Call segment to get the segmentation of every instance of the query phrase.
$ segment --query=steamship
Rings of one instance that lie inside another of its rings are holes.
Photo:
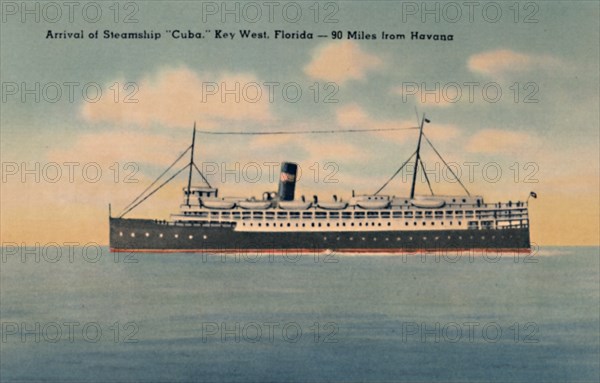
[[[494,251],[529,251],[530,245],[528,201],[486,203],[481,196],[471,195],[454,173],[448,168],[465,190],[464,195],[434,195],[421,159],[421,145],[426,141],[448,166],[423,131],[424,124],[430,122],[423,114],[418,128],[419,134],[416,152],[405,161],[392,178],[414,159],[414,167],[410,196],[383,195],[381,191],[391,179],[377,193],[357,195],[353,192],[346,200],[334,197],[330,200],[297,198],[295,192],[297,165],[289,162],[282,163],[277,192],[266,191],[260,198],[232,198],[220,196],[217,188],[212,187],[194,162],[195,125],[191,144],[162,175],[116,217],[111,216],[109,204],[110,247],[113,252],[194,252],[223,253],[243,251],[254,252],[314,252],[389,253],[444,250],[453,251],[471,250]],[[136,219],[123,217],[183,171],[189,171],[187,186],[183,190],[183,201],[178,212],[171,215],[170,219]],[[152,190],[152,186],[189,151],[191,161],[173,176]],[[431,189],[431,195],[415,195],[415,185],[420,167]],[[192,179],[196,171],[203,180],[202,186],[193,186]]]

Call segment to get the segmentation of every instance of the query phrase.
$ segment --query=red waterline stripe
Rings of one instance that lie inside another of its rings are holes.
[[[329,251],[343,253],[384,253],[407,254],[441,252],[442,251],[452,253],[471,251],[474,252],[500,253],[508,252],[515,253],[530,253],[532,249],[526,248],[462,248],[458,249],[454,248],[422,249],[392,249],[381,248],[371,249],[367,248],[353,249],[255,249],[196,249],[126,249],[110,248],[110,252],[123,253],[216,253],[242,253],[246,254],[265,253],[285,254],[292,252],[309,253],[313,254],[318,252],[323,253]]]

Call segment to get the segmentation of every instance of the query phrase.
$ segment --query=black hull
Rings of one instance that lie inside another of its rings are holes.
[[[233,227],[167,224],[152,220],[110,218],[110,251],[173,252],[216,252],[297,250],[304,251],[373,252],[396,252],[477,249],[494,251],[511,250],[529,251],[530,245],[529,228],[458,230],[387,231],[289,232],[236,232]]]

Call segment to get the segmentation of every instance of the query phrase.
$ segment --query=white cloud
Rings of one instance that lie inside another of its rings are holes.
[[[270,121],[272,117],[267,94],[258,95],[257,91],[266,92],[261,82],[254,75],[245,73],[231,74],[197,73],[185,67],[173,69],[165,69],[152,76],[143,77],[137,84],[137,92],[133,88],[125,89],[125,81],[111,81],[110,84],[118,83],[121,89],[116,103],[114,91],[104,93],[98,102],[85,104],[80,111],[85,120],[92,122],[132,123],[144,126],[155,123],[171,127],[189,127],[195,120],[201,128],[214,128],[220,121],[241,121],[264,122]],[[138,102],[124,102],[127,95]],[[225,89],[234,91],[234,94],[226,94]]]
[[[315,79],[335,82],[339,84],[342,84],[350,80],[364,80],[367,72],[377,69],[382,65],[381,58],[363,51],[357,43],[352,41],[343,41],[326,44],[320,47],[314,52],[311,62],[304,68],[304,72],[310,77]]]
[[[475,54],[469,57],[468,64],[468,68],[473,72],[490,76],[501,76],[508,73],[515,73],[531,71],[537,68],[550,69],[558,69],[562,67],[561,61],[556,58],[546,55],[536,55],[526,54],[506,49],[499,49]]]
[[[407,129],[417,127],[417,121],[411,120],[387,120],[377,119],[368,115],[368,114],[363,108],[356,104],[350,104],[338,108],[336,112],[336,116],[338,124],[346,128],[377,129]],[[426,135],[432,139],[439,140],[447,140],[455,138],[460,134],[460,130],[453,125],[447,124],[431,124],[426,127],[425,131]],[[399,142],[404,142],[407,138],[416,136],[416,129],[412,135],[402,131],[389,130],[375,133],[385,139],[390,139]]]
[[[498,154],[514,154],[523,152],[531,149],[536,141],[536,138],[528,133],[496,129],[486,129],[477,133],[470,137],[465,146],[466,150],[473,153]]]
[[[111,131],[107,132],[85,133],[78,136],[71,148],[67,150],[61,149],[51,149],[47,156],[50,161],[61,163],[65,162],[96,163],[105,168],[116,162],[121,163],[132,162],[163,166],[167,166],[177,157],[177,153],[182,152],[191,143],[176,140],[169,136],[163,135],[155,135],[142,133],[121,131]]]

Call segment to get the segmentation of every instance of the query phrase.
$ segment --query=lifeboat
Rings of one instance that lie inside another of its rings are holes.
[[[231,209],[236,205],[235,201],[226,200],[218,199],[203,199],[202,201],[202,205],[210,209]]]
[[[255,200],[244,200],[246,201],[242,201],[238,202],[238,206],[244,209],[250,209],[261,210],[268,209],[271,205],[271,201]]]
[[[347,202],[337,201],[327,201],[323,202],[318,202],[317,206],[320,208],[328,210],[341,210],[346,208],[348,204]]]
[[[419,198],[415,198],[410,201],[411,204],[416,207],[423,208],[440,208],[444,206],[445,204],[445,200],[437,198],[433,198],[421,197]]]
[[[379,209],[386,208],[390,205],[390,201],[388,200],[362,200],[357,202],[358,206],[364,209]]]
[[[299,201],[294,201],[296,200],[292,201],[279,201],[278,205],[281,209],[290,210],[305,210],[309,208],[312,204],[311,202]]]

